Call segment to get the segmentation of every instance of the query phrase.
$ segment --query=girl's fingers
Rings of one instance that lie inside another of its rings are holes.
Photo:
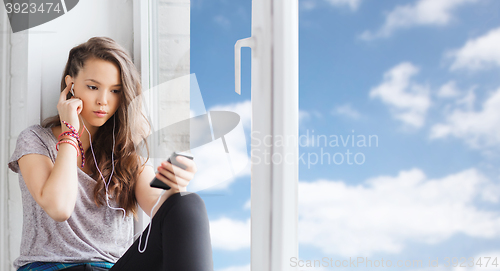
[[[61,102],[61,103],[65,101],[66,100],[66,96],[69,91],[70,87],[70,85],[68,85],[61,93],[59,98],[59,102]]]
[[[186,166],[186,169],[184,170],[191,172],[196,172],[196,166],[193,160],[187,158],[182,156],[177,156],[176,158],[178,162],[179,162]]]
[[[190,172],[196,172],[196,168],[193,160],[186,158],[182,156],[176,156],[178,157],[174,158],[178,160],[176,161],[186,167],[184,168],[186,169],[182,169]],[[172,164],[172,163],[168,161],[164,161],[163,160],[162,165],[168,168],[175,167],[175,170],[180,169],[181,169],[181,168]]]
[[[187,170],[188,169],[183,169],[170,163],[171,162],[162,162],[161,167],[173,173],[178,177],[188,180],[190,180],[193,178],[194,174],[194,173]]]
[[[157,172],[156,177],[157,178],[162,181],[169,186],[174,189],[175,189],[179,190],[179,186],[178,184],[173,182],[161,174]]]
[[[183,164],[186,168],[186,170],[174,165],[167,161],[162,162],[160,166],[157,169],[157,178],[163,181],[168,185],[179,190],[185,190],[189,182],[193,178],[196,171],[196,166],[192,160],[180,156],[176,157],[177,161]]]
[[[165,177],[171,181],[171,182],[179,184],[181,186],[186,187],[188,184],[190,179],[186,179],[181,176],[180,177],[178,173],[177,175],[166,169],[162,167],[159,167],[158,170],[158,174],[156,175],[161,175],[164,177]]]

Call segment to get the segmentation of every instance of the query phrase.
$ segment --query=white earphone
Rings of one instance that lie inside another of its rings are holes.
[[[75,96],[74,91],[74,82],[71,87],[71,90],[70,90],[73,96]]]

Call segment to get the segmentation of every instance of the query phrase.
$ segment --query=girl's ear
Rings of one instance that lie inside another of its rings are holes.
[[[65,77],[65,81],[67,86],[71,84],[74,80],[73,79],[70,75],[66,75]]]

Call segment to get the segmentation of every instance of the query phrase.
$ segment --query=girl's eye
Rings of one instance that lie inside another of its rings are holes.
[[[98,88],[96,87],[91,85],[87,85],[88,88],[94,90]],[[122,91],[120,90],[112,90],[113,93],[119,93]]]

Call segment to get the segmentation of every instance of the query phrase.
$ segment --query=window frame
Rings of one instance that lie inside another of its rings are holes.
[[[238,41],[235,45],[235,91],[240,94],[240,47],[252,47],[251,84],[252,122],[251,133],[252,146],[251,191],[251,271],[292,270],[298,269],[290,266],[290,259],[298,256],[298,124],[299,117],[298,94],[298,0],[280,1],[252,0],[252,37]],[[274,143],[281,138],[295,138],[294,143],[283,146]],[[282,158],[281,162],[261,163],[255,165],[252,161],[268,161],[276,154]],[[258,143],[265,142],[265,137],[271,135],[273,142],[271,146]],[[291,154],[292,159],[290,163],[283,160]]]

